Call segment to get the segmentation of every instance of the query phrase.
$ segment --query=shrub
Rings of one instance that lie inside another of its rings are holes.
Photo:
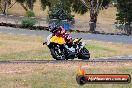
[[[23,27],[24,26],[31,27],[37,23],[37,20],[34,18],[28,18],[30,17],[23,19],[22,22]]]
[[[26,18],[21,20],[23,21],[21,22],[23,26],[30,27],[34,26],[37,22],[36,18],[35,20],[35,15],[33,11],[27,11],[26,14]]]
[[[35,17],[35,13],[32,11],[27,11],[26,14],[27,17]]]

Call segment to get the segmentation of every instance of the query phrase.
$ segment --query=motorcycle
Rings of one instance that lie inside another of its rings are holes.
[[[85,48],[85,43],[81,42],[80,42],[82,38],[77,39],[79,38],[73,40],[72,42],[73,42],[72,46],[70,47],[67,45],[64,38],[56,36],[53,36],[52,34],[47,37],[47,42],[44,42],[43,45],[47,45],[50,50],[52,57],[57,60],[65,60],[72,59],[76,58],[84,60],[89,60],[90,56],[90,54],[88,50],[88,49]]]

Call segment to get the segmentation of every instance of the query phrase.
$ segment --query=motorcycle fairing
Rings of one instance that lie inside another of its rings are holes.
[[[66,44],[65,39],[63,37],[53,36],[52,36],[50,40],[52,42],[62,45],[62,44]]]

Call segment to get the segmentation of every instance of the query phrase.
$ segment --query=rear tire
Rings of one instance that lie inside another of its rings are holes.
[[[84,47],[80,52],[79,56],[78,54],[78,59],[87,60],[89,60],[90,56],[90,54],[88,50]]]
[[[64,53],[61,53],[61,55],[58,55],[56,54],[54,49],[50,49],[51,54],[54,59],[59,60],[65,60],[65,56]]]

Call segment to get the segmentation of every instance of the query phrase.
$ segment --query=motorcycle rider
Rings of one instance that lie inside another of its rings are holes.
[[[67,46],[65,46],[66,48],[69,49],[70,51],[75,51],[75,47],[73,47],[73,40],[72,37],[70,36],[70,34],[66,33],[65,29],[62,26],[59,26],[59,27],[50,28],[50,32],[52,32],[52,36],[58,36],[58,37],[63,37],[65,40]],[[68,46],[68,47],[67,47]]]

